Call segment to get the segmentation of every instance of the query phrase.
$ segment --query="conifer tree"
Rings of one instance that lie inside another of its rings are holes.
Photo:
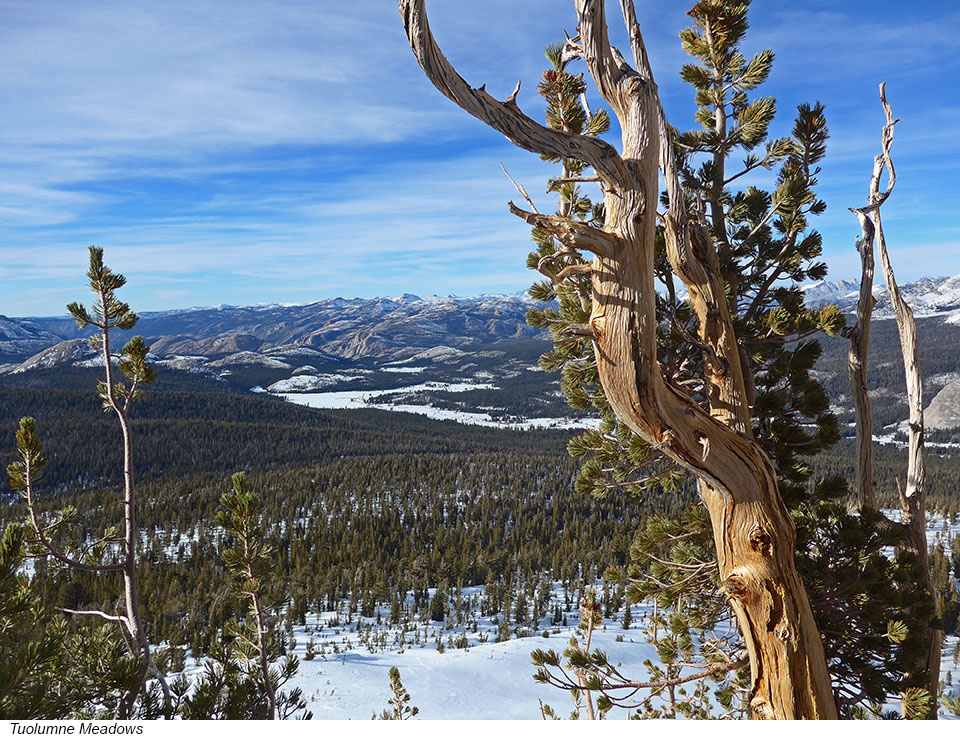
[[[223,627],[224,636],[232,643],[233,655],[218,653],[220,666],[208,665],[203,695],[213,701],[218,694],[210,688],[225,682],[237,696],[236,704],[230,711],[246,718],[285,719],[306,706],[300,688],[286,693],[279,689],[297,673],[299,662],[295,656],[287,655],[278,667],[273,665],[282,655],[282,637],[277,628],[278,612],[286,598],[272,574],[275,566],[273,549],[266,540],[261,518],[259,497],[249,489],[244,473],[237,472],[232,478],[233,490],[223,495],[216,521],[236,542],[222,554],[225,566],[233,574],[235,594],[247,609],[248,619],[243,622],[232,621]],[[189,710],[201,716],[219,710],[193,702]]]
[[[599,411],[602,426],[571,444],[571,452],[587,459],[577,487],[603,494],[618,488],[642,496],[680,488],[686,475],[694,476],[706,516],[680,523],[675,540],[650,540],[634,549],[639,564],[626,577],[636,595],[651,595],[650,564],[660,562],[674,574],[675,614],[704,630],[731,610],[741,631],[728,643],[707,643],[701,679],[750,663],[745,709],[757,718],[835,718],[840,707],[872,701],[903,673],[884,618],[910,594],[881,552],[892,543],[869,516],[850,516],[837,501],[846,491],[843,480],[811,481],[809,458],[838,439],[838,427],[823,389],[809,374],[820,352],[815,333],[837,333],[845,322],[837,307],[809,310],[796,283],[825,276],[820,237],[807,222],[826,207],[814,192],[828,134],[821,105],[800,105],[791,136],[770,140],[767,133],[777,107],[771,98],[749,96],[768,76],[774,55],[767,50],[748,59],[740,52],[749,2],[700,0],[689,13],[695,23],[680,34],[684,47],[695,59],[681,74],[696,90],[698,130],[680,133],[666,123],[632,0],[620,0],[633,61],[610,45],[603,1],[576,0],[578,35],[547,51],[552,65],[539,90],[548,100],[547,127],[521,113],[514,93],[503,102],[464,81],[443,56],[431,33],[422,0],[401,0],[401,11],[413,52],[429,80],[451,100],[519,145],[563,166],[551,185],[561,203],[556,215],[541,214],[520,187],[531,209],[509,208],[533,227],[537,249],[528,262],[548,278],[530,293],[559,307],[532,313],[531,322],[552,329],[556,348],[541,361],[545,369],[562,371],[562,387],[574,407]],[[566,73],[567,63],[582,59],[623,132],[621,152],[599,138],[602,118],[583,104],[584,77]],[[621,681],[604,657],[573,652],[570,657],[595,675]],[[770,192],[742,183],[759,168],[777,171],[776,188]],[[580,191],[585,183],[597,183],[604,201],[596,205]],[[658,215],[658,168],[665,181],[664,213]],[[670,638],[693,644],[689,628],[679,625]],[[864,630],[856,646],[849,640],[851,620]],[[876,588],[886,591],[878,603],[862,598]],[[743,164],[730,171],[728,162],[739,151]],[[649,685],[665,687],[673,681],[667,676]]]
[[[714,3],[694,7],[695,25],[681,34],[686,49],[704,66],[686,65],[681,74],[696,90],[702,129],[676,135],[686,192],[714,222],[725,226],[724,270],[739,344],[746,385],[751,388],[753,432],[775,464],[780,492],[798,524],[797,559],[825,645],[839,705],[845,713],[854,704],[870,705],[899,690],[910,645],[888,639],[887,622],[899,618],[913,598],[912,572],[889,562],[882,552],[895,541],[874,512],[850,514],[838,500],[846,491],[845,481],[830,479],[810,484],[811,468],[805,460],[833,443],[839,436],[822,387],[809,373],[821,351],[814,332],[835,333],[844,321],[835,308],[806,309],[794,284],[824,276],[818,233],[807,229],[807,217],[824,209],[812,191],[827,137],[822,106],[800,105],[791,138],[766,140],[775,105],[769,97],[750,102],[745,93],[761,84],[769,73],[774,54],[763,50],[747,63],[736,48],[746,30],[745,5]],[[662,656],[677,656],[682,649],[685,665],[724,671],[742,665],[740,638],[715,626],[729,623],[733,616],[719,589],[710,521],[697,507],[678,519],[654,518],[630,551],[635,563],[626,573],[610,572],[612,578],[630,584],[630,599],[657,601],[661,626],[650,633]],[[603,426],[572,441],[571,452],[585,460],[576,488],[602,497],[617,489],[635,500],[659,490],[674,490],[681,482],[679,470],[651,454],[650,447],[613,418],[593,377],[588,347],[571,345],[564,330],[578,319],[576,302],[562,300],[564,287],[555,280],[533,286],[532,295],[545,301],[559,296],[561,308],[531,312],[533,322],[554,327],[557,347],[543,359],[547,367],[563,366],[568,395],[577,408],[595,407],[603,418]],[[678,301],[663,252],[657,272],[663,283],[659,307],[662,364],[674,369],[677,384],[698,390],[704,387],[702,353],[688,301]],[[752,186],[736,193],[728,187],[758,167],[779,167],[778,188],[769,194]],[[534,230],[538,250],[527,263],[539,268],[560,252],[552,235]],[[648,687],[674,692],[670,666],[655,667]],[[723,710],[731,713],[730,690],[746,686],[736,679],[715,692]],[[738,148],[749,152],[738,171],[728,175],[727,153]],[[565,74],[555,47],[546,52],[554,66],[543,79]],[[590,201],[574,190],[566,197],[580,200],[582,213],[590,211]],[[565,106],[579,109],[581,98],[568,95]],[[731,135],[723,136],[724,118],[732,114]],[[700,712],[702,704],[677,704],[670,705]],[[861,637],[850,640],[850,623]],[[714,646],[697,655],[694,646]],[[763,157],[749,153],[762,145]]]
[[[403,685],[398,667],[393,666],[389,669],[390,688],[393,695],[388,701],[389,708],[382,711],[378,718],[375,713],[373,719],[386,720],[406,720],[411,719],[419,714],[419,708],[411,705],[411,696]]]
[[[27,530],[17,522],[6,525],[0,540],[0,658],[0,719],[55,718],[70,716],[78,708],[65,700],[58,688],[66,674],[64,646],[68,639],[66,622],[60,617],[49,614],[32,588],[26,575],[19,572],[26,558]]]
[[[126,284],[126,278],[104,265],[102,247],[89,247],[89,286],[95,297],[91,312],[77,301],[66,307],[81,329],[92,328],[98,331],[90,339],[91,346],[98,350],[104,363],[106,377],[97,387],[105,411],[116,414],[122,435],[124,495],[121,527],[110,526],[98,540],[77,546],[72,553],[58,543],[60,531],[78,522],[78,512],[72,507],[65,508],[53,521],[44,521],[36,501],[38,485],[46,465],[34,418],[22,418],[15,437],[19,459],[7,468],[12,487],[21,492],[26,503],[36,555],[52,558],[58,565],[92,573],[121,573],[123,580],[122,614],[107,613],[99,610],[64,610],[74,614],[97,617],[117,624],[129,651],[138,665],[136,678],[124,693],[116,709],[118,718],[134,717],[136,701],[143,695],[147,674],[151,671],[162,687],[169,707],[169,693],[166,682],[152,661],[149,641],[142,617],[137,572],[137,553],[140,539],[133,471],[133,443],[130,416],[131,405],[142,393],[142,388],[155,382],[156,374],[147,361],[148,349],[141,336],[134,336],[116,357],[110,348],[113,330],[131,330],[139,318],[115,293]],[[114,363],[128,383],[115,379]]]

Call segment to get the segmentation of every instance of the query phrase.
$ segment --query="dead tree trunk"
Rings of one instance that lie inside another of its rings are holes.
[[[601,93],[618,117],[623,135],[622,153],[600,139],[545,128],[520,112],[515,91],[504,103],[467,84],[444,57],[430,32],[423,0],[400,0],[400,9],[414,54],[429,80],[446,96],[526,150],[563,158],[573,157],[589,163],[601,179],[605,197],[605,225],[602,231],[568,219],[523,211],[511,204],[511,211],[552,235],[568,248],[592,253],[592,313],[584,330],[592,339],[605,395],[619,419],[651,444],[698,477],[712,519],[721,579],[735,611],[750,656],[752,675],[750,705],[753,718],[834,718],[838,717],[820,635],[794,563],[795,530],[779,494],[773,465],[753,438],[740,357],[711,239],[703,225],[690,222],[679,194],[668,133],[632,1],[621,1],[637,69],[632,68],[609,42],[603,0],[576,0],[579,36],[568,44],[566,52],[583,58]],[[654,262],[659,170],[663,168],[672,195],[666,219],[668,250],[673,268],[684,282],[700,322],[700,335],[712,350],[707,365],[710,413],[665,380],[657,361]]]
[[[851,385],[854,396],[857,430],[857,451],[858,489],[862,506],[877,509],[874,488],[872,446],[872,421],[866,387],[866,372],[868,345],[869,321],[875,302],[871,294],[873,275],[873,249],[876,242],[886,286],[897,322],[905,373],[908,408],[908,461],[906,485],[900,489],[901,522],[906,537],[899,553],[907,553],[918,562],[937,617],[939,608],[929,566],[926,532],[924,423],[922,390],[916,324],[912,310],[902,296],[890,261],[883,231],[880,208],[891,194],[897,179],[890,153],[896,121],[885,95],[885,82],[879,88],[886,119],[882,134],[882,153],[876,156],[869,187],[868,207],[853,210],[860,222],[862,235],[857,244],[863,267],[857,323],[851,336],[850,361]],[[926,654],[914,668],[914,675],[927,675],[926,687],[932,697],[938,697],[941,650],[943,632],[934,626],[928,630]],[[882,194],[879,187],[884,168],[888,173],[888,185]],[[936,705],[934,701],[931,717],[936,718]],[[856,329],[866,326],[865,334],[860,334]]]
[[[866,209],[852,209],[860,221],[862,234],[855,244],[861,258],[861,277],[855,324],[842,332],[849,341],[848,367],[855,420],[856,470],[855,482],[861,505],[873,509],[877,509],[875,489],[873,454],[873,432],[872,411],[867,380],[867,363],[872,313],[876,301],[872,293],[874,277],[874,227]],[[876,166],[871,181],[871,192],[874,192],[875,181],[879,181],[880,174]]]

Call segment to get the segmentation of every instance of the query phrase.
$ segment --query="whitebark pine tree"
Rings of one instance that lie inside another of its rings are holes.
[[[442,54],[429,28],[423,0],[400,0],[400,11],[413,52],[429,80],[448,98],[520,147],[539,154],[585,161],[594,169],[604,191],[605,223],[602,231],[569,219],[527,212],[511,204],[511,211],[573,249],[591,253],[592,309],[589,323],[580,329],[593,340],[600,378],[607,398],[620,421],[699,479],[701,492],[711,515],[721,578],[732,603],[751,661],[750,711],[754,718],[833,719],[838,716],[820,635],[794,561],[794,526],[780,496],[772,463],[753,438],[745,380],[714,244],[706,225],[688,217],[678,180],[670,137],[632,0],[620,1],[631,44],[633,66],[610,44],[603,0],[575,0],[579,35],[568,42],[565,52],[583,59],[598,89],[618,118],[623,135],[621,152],[602,140],[543,127],[520,111],[515,92],[501,102],[483,88],[471,88]],[[711,348],[705,357],[710,413],[665,379],[657,363],[654,261],[659,172],[664,173],[670,204],[664,216],[668,255],[674,271],[684,283],[699,322],[700,339]]]

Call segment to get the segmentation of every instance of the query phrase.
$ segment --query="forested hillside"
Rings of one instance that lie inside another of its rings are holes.
[[[145,615],[155,640],[195,648],[195,654],[205,654],[226,618],[238,616],[221,596],[230,581],[219,559],[224,534],[212,523],[232,467],[250,470],[250,486],[261,494],[270,542],[278,553],[277,574],[289,589],[291,618],[344,597],[365,605],[389,601],[398,593],[441,586],[489,584],[491,599],[510,598],[512,585],[534,582],[543,577],[564,581],[573,593],[594,580],[611,564],[623,564],[637,526],[648,514],[674,509],[682,500],[658,497],[647,506],[625,510],[620,501],[599,502],[572,490],[576,465],[563,450],[565,441],[558,433],[526,434],[481,430],[376,412],[348,420],[267,400],[230,398],[232,405],[219,405],[208,398],[178,394],[155,394],[176,409],[178,420],[153,419],[135,424],[145,458],[141,471],[143,539],[142,575]],[[80,412],[72,424],[51,424],[51,470],[43,500],[44,511],[71,504],[83,513],[83,532],[99,532],[115,514],[117,492],[112,484],[85,486],[75,481],[85,471],[109,471],[117,446]],[[114,580],[67,570],[37,580],[47,598],[69,608],[97,608],[117,590]],[[24,517],[23,508],[9,495],[1,517],[6,522]],[[208,414],[205,431],[194,414]]]
[[[943,76],[949,24],[916,8],[869,21],[889,53],[855,65],[862,48],[823,30],[860,22],[849,9],[826,15],[737,0],[696,0],[688,10],[578,0],[563,23],[546,0],[480,9],[516,21],[506,35],[437,2],[432,31],[426,0],[400,0],[384,33],[381,2],[285,7],[242,1],[226,23],[219,8],[155,4],[134,13],[93,13],[56,1],[41,14],[9,8],[10,124],[17,151],[3,206],[12,277],[0,276],[11,317],[0,315],[0,453],[10,486],[0,491],[0,719],[114,720],[376,718],[417,718],[417,686],[434,717],[774,719],[935,719],[960,713],[960,468],[960,275],[896,281],[901,254],[936,255],[951,233],[940,200],[954,145],[942,137],[934,165],[913,125],[945,120],[920,72]],[[493,166],[502,150],[420,93],[430,87],[503,139],[540,158]],[[549,26],[539,82],[501,91],[504,70]],[[489,170],[517,192],[506,208],[518,229],[496,227],[477,207],[492,195]],[[884,122],[869,140],[862,67],[900,77],[878,87]],[[92,234],[109,249],[111,269],[102,246],[88,247],[87,294],[65,297],[81,273],[65,246]],[[827,283],[829,263],[855,246],[861,278]],[[667,78],[658,34],[669,29],[687,58]],[[535,279],[519,278],[501,257],[524,251]],[[452,295],[369,297],[397,286]],[[861,227],[851,244],[827,208]],[[13,734],[75,731],[29,724]],[[774,62],[817,84],[799,87]],[[823,40],[844,64],[818,59]],[[500,61],[466,53],[474,43]]]

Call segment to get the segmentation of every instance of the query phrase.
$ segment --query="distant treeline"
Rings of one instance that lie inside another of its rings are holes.
[[[144,479],[171,479],[201,472],[226,474],[241,470],[266,470],[365,455],[435,453],[439,454],[506,451],[562,456],[571,431],[519,432],[433,421],[422,417],[375,410],[317,411],[270,397],[237,394],[172,391],[150,392],[136,406],[134,422],[136,473]],[[35,416],[49,461],[45,485],[54,489],[119,482],[121,471],[120,435],[114,419],[103,413],[99,399],[89,390],[37,390],[0,387],[0,460],[14,459],[13,433],[21,416]]]

